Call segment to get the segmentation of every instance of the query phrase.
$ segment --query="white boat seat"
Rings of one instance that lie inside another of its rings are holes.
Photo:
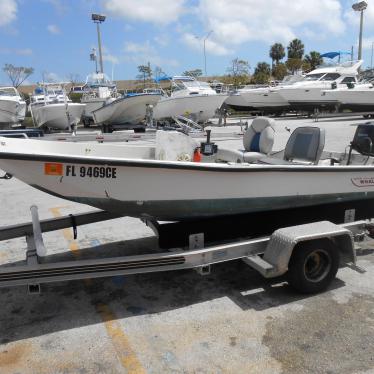
[[[275,122],[273,119],[265,117],[258,117],[253,120],[251,124],[244,134],[243,139],[243,143],[244,149],[243,158],[245,162],[254,162],[260,158],[267,156],[272,150],[274,142],[275,126]]]
[[[325,130],[317,127],[297,127],[293,132],[288,140],[286,147],[284,151],[284,161],[301,162],[306,162],[312,164],[318,164],[320,158],[325,144]]]

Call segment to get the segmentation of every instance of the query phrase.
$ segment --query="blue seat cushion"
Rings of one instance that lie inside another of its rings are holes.
[[[250,146],[250,151],[253,152],[260,152],[260,139],[261,133],[257,132],[253,137]]]

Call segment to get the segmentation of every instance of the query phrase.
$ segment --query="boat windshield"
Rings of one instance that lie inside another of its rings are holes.
[[[206,88],[211,89],[210,85],[206,82],[198,81],[185,81],[184,84],[186,87],[191,88],[196,88],[198,87],[202,88]]]
[[[334,81],[340,77],[340,74],[336,73],[329,73],[325,74],[320,80],[323,81]]]
[[[12,87],[6,88],[0,88],[0,96],[18,96],[18,94],[16,90]]]
[[[326,74],[324,73],[320,73],[316,74],[308,74],[304,77],[304,81],[316,81],[318,80]]]

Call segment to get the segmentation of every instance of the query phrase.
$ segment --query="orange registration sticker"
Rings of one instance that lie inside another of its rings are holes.
[[[59,163],[45,163],[44,168],[44,173],[45,175],[62,176],[63,174],[63,164]]]

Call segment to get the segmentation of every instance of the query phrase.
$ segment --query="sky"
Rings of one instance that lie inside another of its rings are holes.
[[[269,52],[270,45],[277,42],[287,45],[294,37],[303,40],[306,54],[313,49],[322,53],[330,51],[350,51],[352,45],[357,56],[359,24],[359,14],[350,8],[355,1],[347,0],[123,0],[0,0],[0,68],[7,62],[17,66],[33,67],[35,71],[27,83],[41,81],[43,76],[51,80],[67,81],[72,76],[79,76],[82,81],[94,70],[94,63],[88,58],[92,48],[97,48],[96,26],[91,20],[91,13],[103,13],[108,17],[101,26],[105,72],[116,79],[134,79],[138,73],[137,66],[150,63],[152,68],[159,66],[168,75],[180,74],[187,70],[199,68],[204,71],[204,39],[209,35],[205,42],[207,72],[208,76],[225,74],[230,63],[236,57],[248,61],[253,71],[258,62],[263,61],[270,63]],[[364,18],[363,50],[364,68],[371,65],[372,46],[374,41],[374,0],[367,0],[368,6]],[[0,84],[9,84],[7,77],[1,69]]]

